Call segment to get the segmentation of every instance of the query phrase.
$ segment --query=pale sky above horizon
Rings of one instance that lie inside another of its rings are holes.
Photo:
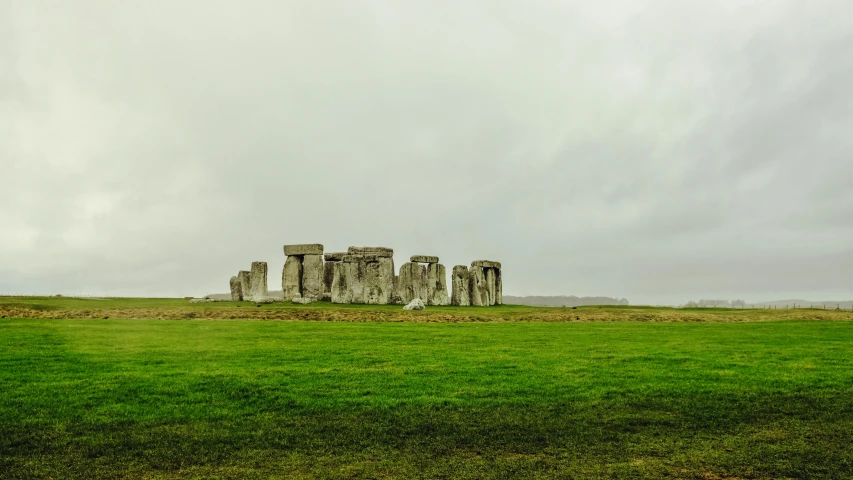
[[[323,243],[329,252],[360,244],[393,247],[397,268],[413,254],[438,255],[447,268],[481,258],[502,261],[507,295],[585,295],[625,297],[633,304],[677,304],[701,298],[848,300],[853,296],[853,3],[842,1],[431,1],[80,1],[0,0],[0,293],[173,296],[228,292],[228,278],[258,259],[269,262],[270,289],[279,289],[284,243]]]

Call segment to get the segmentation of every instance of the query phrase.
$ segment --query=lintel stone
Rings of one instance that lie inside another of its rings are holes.
[[[347,263],[359,263],[378,262],[382,258],[389,258],[382,255],[376,255],[371,254],[367,255],[344,255],[341,261]]]
[[[324,248],[322,244],[297,244],[293,245],[284,245],[284,253],[286,256],[301,255],[323,255]]]
[[[349,254],[346,252],[329,252],[324,254],[324,260],[327,262],[337,262],[342,261],[344,256]]]
[[[393,249],[385,247],[360,247],[352,246],[348,248],[348,253],[351,255],[374,255],[380,257],[393,257]]]
[[[482,260],[476,260],[471,263],[472,267],[495,268],[501,269],[501,263],[496,261]]]
[[[416,263],[424,263],[433,264],[439,262],[439,258],[440,257],[436,256],[416,255],[410,256],[410,261]]]

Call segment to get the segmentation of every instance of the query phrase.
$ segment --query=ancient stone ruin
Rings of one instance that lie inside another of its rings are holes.
[[[298,303],[309,303],[323,300],[341,304],[397,304],[408,305],[417,299],[427,306],[486,306],[502,304],[502,281],[501,264],[495,261],[479,260],[472,262],[471,267],[458,265],[453,268],[451,276],[451,290],[448,296],[446,269],[437,256],[413,255],[408,262],[400,266],[399,273],[395,274],[393,249],[385,247],[349,247],[347,251],[324,253],[324,246],[320,244],[284,245],[285,262],[282,274],[283,300]],[[232,300],[262,301],[269,300],[267,285],[267,263],[253,261],[251,271],[241,271],[230,280]]]
[[[231,301],[245,301],[268,302],[271,298],[268,293],[267,279],[268,269],[266,262],[252,262],[250,271],[239,271],[238,275],[231,277],[230,281]]]
[[[284,252],[286,259],[282,274],[282,288],[284,295],[284,301],[291,301],[298,297],[308,302],[322,299],[324,291],[324,274],[323,245],[317,244],[299,244],[297,245],[284,245]]]
[[[453,293],[460,292],[457,300],[461,306],[465,296],[464,291],[467,283],[467,298],[470,306],[479,306],[502,305],[502,283],[501,264],[498,262],[483,260],[473,261],[469,270],[462,266],[455,266],[453,277]]]

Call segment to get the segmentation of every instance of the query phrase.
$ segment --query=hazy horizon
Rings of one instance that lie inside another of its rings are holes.
[[[560,295],[625,297],[633,304],[679,304],[702,298],[743,299],[750,303],[780,299],[853,299],[853,161],[853,94],[853,3],[839,1],[717,2],[644,1],[562,2],[386,2],[179,1],[157,4],[82,0],[68,3],[0,0],[0,131],[6,134],[0,142],[0,292],[108,296],[191,296],[227,291],[229,277],[257,260],[269,262],[269,289],[279,289],[284,243],[323,243],[330,252],[358,244],[394,247],[397,268],[412,254],[438,255],[447,268],[481,258],[501,261],[505,295]]]

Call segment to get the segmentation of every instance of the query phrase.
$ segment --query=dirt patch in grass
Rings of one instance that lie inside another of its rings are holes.
[[[802,309],[780,310],[748,310],[710,309],[703,311],[667,308],[582,307],[577,309],[561,308],[513,307],[444,307],[428,308],[423,311],[404,311],[395,307],[384,306],[357,308],[338,307],[331,304],[302,306],[263,305],[259,307],[253,304],[204,306],[110,307],[66,307],[51,305],[9,303],[0,305],[0,316],[7,318],[94,319],[113,318],[136,319],[142,318],[171,320],[190,319],[220,319],[291,320],[329,322],[522,322],[602,322],[625,321],[650,322],[753,322],[783,320],[830,320],[853,321],[853,312]]]

